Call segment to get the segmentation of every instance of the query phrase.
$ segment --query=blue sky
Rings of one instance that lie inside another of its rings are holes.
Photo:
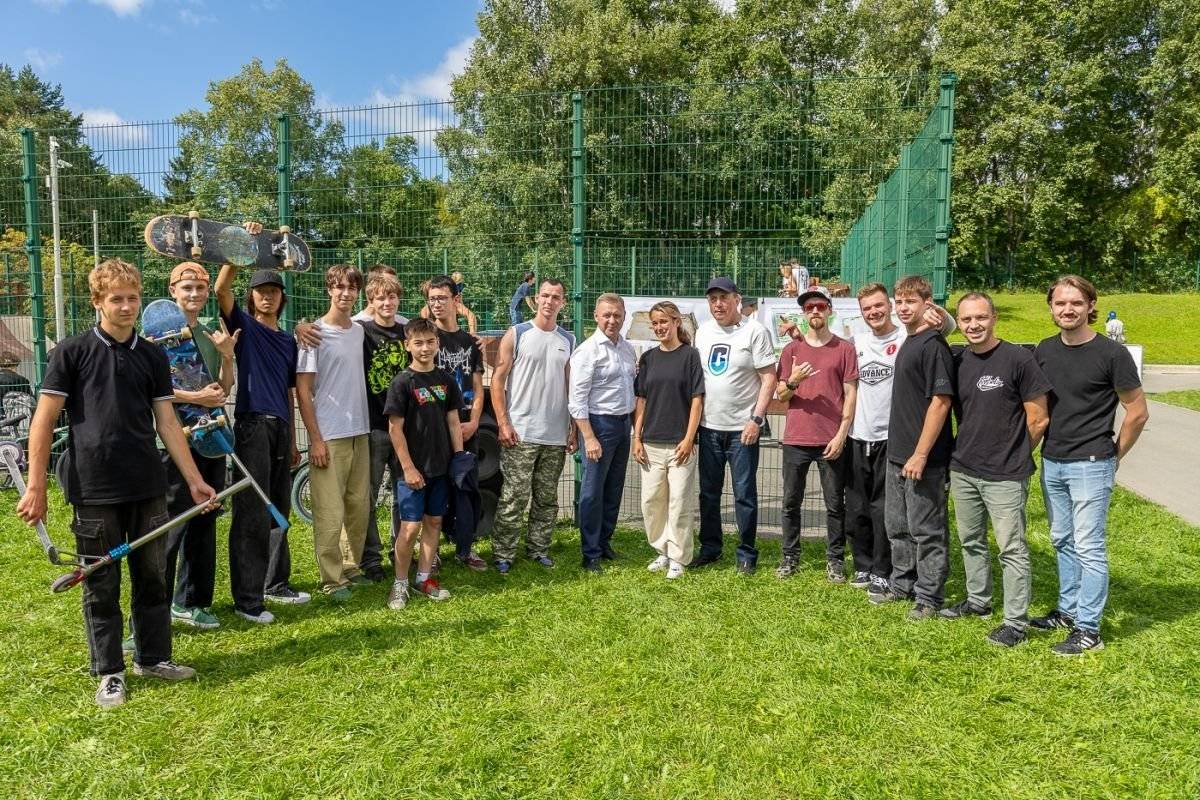
[[[27,0],[5,11],[6,35],[0,38],[0,62],[16,67],[29,62],[43,79],[61,85],[68,106],[91,123],[114,124],[124,121],[167,120],[190,108],[201,107],[208,82],[233,75],[254,56],[269,66],[282,56],[314,87],[323,108],[402,102],[420,97],[445,98],[450,76],[460,71],[477,30],[475,19],[482,0],[394,0],[390,2],[323,2],[304,0]]]

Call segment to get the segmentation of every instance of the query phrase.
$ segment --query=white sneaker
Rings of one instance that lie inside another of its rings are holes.
[[[240,617],[250,622],[257,624],[264,625],[272,623],[275,619],[274,615],[269,610],[264,610],[256,615],[245,612],[239,609],[235,609],[235,614]]]
[[[666,573],[666,579],[673,580],[679,578],[684,574],[685,570],[684,566],[679,562],[671,560]]]
[[[170,660],[166,660],[153,665],[145,666],[135,662],[133,666],[133,674],[140,676],[148,676],[170,681],[180,681],[195,678],[196,670],[188,666],[178,664]]]
[[[410,597],[409,586],[407,582],[402,583],[398,581],[394,581],[387,603],[388,608],[394,610],[401,610],[405,608]]]
[[[103,709],[114,708],[124,704],[127,700],[127,690],[123,672],[102,676],[95,697],[95,702]]]
[[[667,569],[670,561],[668,557],[664,555],[660,555],[648,564],[647,568],[649,572],[659,572]]]

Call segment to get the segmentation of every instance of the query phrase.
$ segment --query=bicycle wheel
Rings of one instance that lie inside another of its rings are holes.
[[[313,518],[309,480],[309,466],[306,464],[297,471],[293,480],[291,494],[291,502],[292,508],[303,520],[312,525]]]

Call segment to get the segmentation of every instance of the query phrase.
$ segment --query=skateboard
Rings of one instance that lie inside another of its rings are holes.
[[[142,313],[142,330],[145,337],[163,347],[169,358],[173,387],[191,391],[201,389],[214,381],[209,372],[189,328],[183,311],[172,300],[160,299],[149,303]],[[191,445],[202,455],[211,459],[226,455],[225,438],[232,445],[232,431],[222,408],[207,408],[199,405],[175,403],[174,407],[181,424],[188,435]]]
[[[149,249],[171,258],[217,264],[230,264],[241,267],[306,272],[311,266],[311,253],[306,243],[285,225],[278,230],[263,229],[259,234],[251,234],[239,225],[201,218],[197,212],[193,211],[186,215],[165,215],[154,217],[148,222],[144,231],[144,239]]]

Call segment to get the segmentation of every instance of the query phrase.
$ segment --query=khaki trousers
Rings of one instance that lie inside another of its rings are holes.
[[[649,544],[661,555],[681,564],[688,564],[692,559],[698,461],[698,453],[695,449],[686,464],[678,465],[673,462],[674,444],[643,442],[648,465],[641,466],[641,505]]]
[[[358,565],[361,560],[369,511],[369,435],[361,435],[326,441],[330,462],[326,468],[310,468],[310,486],[313,510],[314,549],[318,564],[321,591],[328,593],[349,585],[350,579],[360,572]]]

